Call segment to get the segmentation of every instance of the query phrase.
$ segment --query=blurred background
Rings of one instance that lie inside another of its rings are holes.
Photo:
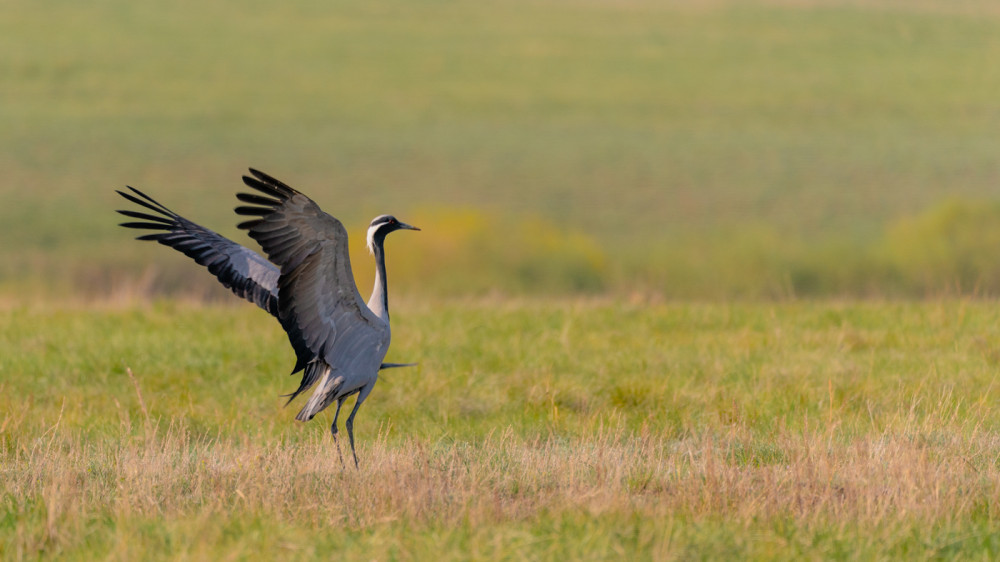
[[[257,249],[236,227],[234,194],[248,165],[259,168],[302,190],[349,227],[362,294],[368,295],[372,269],[364,250],[364,230],[373,215],[391,213],[424,229],[418,234],[394,236],[387,246],[392,291],[398,295],[618,295],[676,299],[827,297],[908,297],[1000,293],[1000,3],[990,0],[438,0],[245,1],[203,0],[162,3],[46,1],[6,3],[0,21],[0,295],[99,298],[121,295],[231,298],[184,256],[156,244],[134,242],[113,210],[130,206],[113,192],[127,184],[142,189],[182,215]]]

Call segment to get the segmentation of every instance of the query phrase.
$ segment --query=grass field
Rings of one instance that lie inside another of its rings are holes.
[[[238,175],[252,165],[297,185],[356,230],[378,213],[392,212],[424,227],[424,243],[406,249],[434,248],[400,269],[420,274],[422,290],[440,295],[462,287],[468,294],[646,290],[674,297],[892,294],[925,295],[927,287],[897,281],[913,272],[882,271],[896,262],[883,254],[882,236],[895,224],[949,199],[995,200],[998,177],[1000,14],[992,1],[802,0],[552,1],[548,0],[403,2],[398,0],[235,4],[225,0],[139,5],[121,0],[100,0],[83,7],[71,2],[13,2],[0,22],[2,183],[0,288],[49,287],[106,296],[108,286],[139,276],[152,260],[159,273],[156,291],[202,291],[177,260],[141,249],[114,227],[115,189],[129,183],[148,190],[178,211],[232,235]],[[1000,288],[997,271],[959,266],[932,284]],[[493,227],[514,232],[508,247],[490,247],[462,217],[472,210]],[[524,222],[538,219],[576,242],[549,247]],[[562,255],[568,245],[574,252],[538,283],[536,254]],[[461,277],[499,262],[490,284]]]
[[[174,302],[60,306],[7,304],[0,326],[0,557],[7,559],[220,559],[291,556],[303,559],[513,559],[678,559],[732,557],[760,559],[994,558],[1000,554],[1000,412],[996,373],[1000,355],[1000,310],[994,302],[960,300],[919,303],[632,304],[612,301],[395,303],[393,360],[420,361],[419,368],[386,372],[357,417],[361,472],[342,469],[323,415],[307,425],[292,421],[296,406],[283,409],[278,395],[291,389],[292,355],[277,324],[252,306],[212,307]]]
[[[0,560],[466,559],[995,559],[1000,557],[1000,307],[990,298],[1000,294],[1000,139],[1000,9],[993,0],[430,0],[135,3],[122,0],[15,2],[0,17],[0,430]],[[372,286],[362,232],[372,216],[388,211],[424,229],[389,241],[394,336],[389,361],[419,361],[419,367],[386,372],[357,418],[361,471],[342,468],[324,416],[300,425],[279,396],[294,389],[292,353],[278,325],[251,305],[239,305],[188,259],[156,245],[133,242],[113,210],[127,206],[112,190],[134,184],[191,219],[236,238],[233,192],[250,165],[298,187],[349,226],[360,287]]]

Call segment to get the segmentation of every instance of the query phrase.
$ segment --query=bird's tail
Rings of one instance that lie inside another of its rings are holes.
[[[288,397],[288,401],[286,402],[285,407],[289,404],[300,394],[311,387],[315,382],[328,373],[330,369],[329,365],[319,359],[317,359],[308,363],[302,370],[303,373],[301,382],[299,386],[293,393],[282,395],[282,397]]]
[[[328,365],[323,373],[322,378],[307,402],[297,415],[296,419],[300,421],[308,421],[334,401],[344,380],[343,376],[335,376],[333,371]]]

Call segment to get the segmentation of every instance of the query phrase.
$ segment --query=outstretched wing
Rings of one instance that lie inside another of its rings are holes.
[[[122,197],[156,214],[130,210],[117,210],[121,214],[140,221],[121,223],[123,227],[157,231],[136,238],[140,240],[153,240],[182,252],[204,266],[225,286],[238,296],[252,302],[275,316],[278,316],[278,268],[257,253],[178,215],[144,193],[130,186],[131,193],[117,191]]]
[[[288,335],[298,358],[293,373],[305,368],[312,360],[321,359],[336,369],[345,369],[345,375],[372,362],[372,372],[377,371],[384,353],[377,355],[388,342],[388,329],[384,322],[368,309],[356,287],[349,258],[347,233],[340,221],[324,212],[309,198],[283,183],[257,170],[249,169],[252,176],[243,176],[244,183],[264,195],[241,193],[236,196],[249,205],[235,208],[238,214],[257,217],[240,224],[261,246],[271,261],[280,267],[278,286],[278,318]],[[319,370],[306,368],[300,387],[292,394],[292,398],[311,386],[316,380],[308,374]]]

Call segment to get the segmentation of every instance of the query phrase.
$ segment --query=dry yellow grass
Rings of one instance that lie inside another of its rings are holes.
[[[121,439],[91,444],[57,428],[30,443],[11,441],[9,429],[3,433],[6,447],[16,444],[3,468],[4,493],[9,497],[41,499],[44,526],[26,516],[19,521],[5,556],[30,559],[35,553],[76,547],[94,518],[112,517],[116,520],[194,520],[202,524],[246,516],[319,532],[359,532],[381,526],[403,525],[416,530],[468,526],[482,528],[577,513],[635,517],[658,523],[679,517],[695,520],[723,520],[746,529],[791,520],[804,527],[830,525],[896,528],[902,525],[941,525],[977,516],[1000,517],[993,498],[1000,497],[1000,437],[971,428],[943,430],[949,420],[924,418],[923,427],[910,424],[877,435],[841,436],[828,420],[800,433],[781,432],[766,443],[734,425],[729,433],[694,435],[675,440],[646,431],[634,435],[615,428],[614,420],[590,437],[526,439],[501,429],[473,443],[410,441],[391,444],[382,436],[361,446],[362,470],[341,467],[331,438],[316,432],[304,441],[216,438],[196,434],[178,423],[166,428],[152,423],[137,431],[124,426]],[[653,526],[645,530],[643,551],[657,559],[672,556],[669,526]],[[212,535],[194,546],[206,548],[219,537]]]

